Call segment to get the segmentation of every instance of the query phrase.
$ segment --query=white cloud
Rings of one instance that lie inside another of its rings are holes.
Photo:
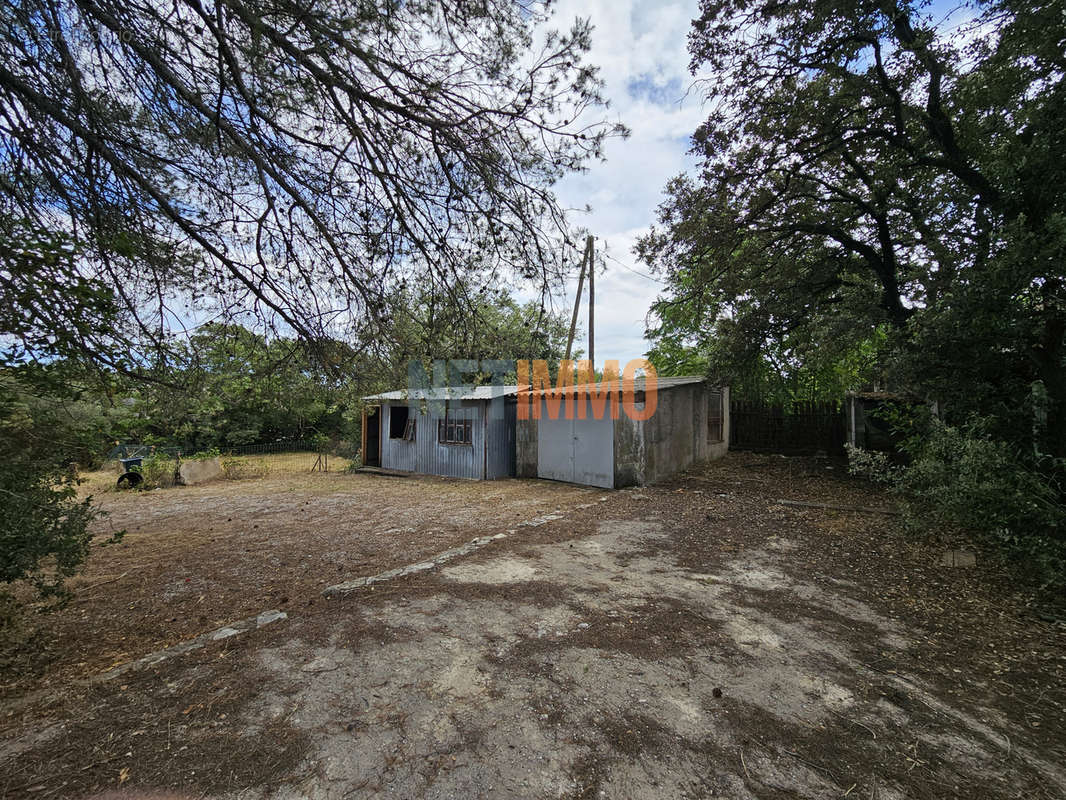
[[[698,9],[696,0],[663,3],[650,0],[561,0],[556,7],[556,23],[561,27],[576,17],[590,18],[594,27],[589,62],[600,66],[611,113],[630,128],[633,135],[626,141],[612,140],[605,149],[606,163],[592,165],[587,173],[567,177],[557,188],[563,205],[579,210],[592,205],[592,213],[573,212],[572,223],[588,228],[597,238],[597,249],[608,253],[606,272],[596,276],[596,360],[617,359],[623,363],[644,353],[649,345],[643,338],[646,315],[661,286],[658,282],[630,271],[647,272],[631,252],[635,240],[651,226],[667,180],[694,165],[687,153],[690,136],[705,116],[698,92],[688,92],[692,79],[688,71],[687,34]],[[571,303],[576,287],[576,275],[567,290]],[[585,328],[587,304],[579,319]]]

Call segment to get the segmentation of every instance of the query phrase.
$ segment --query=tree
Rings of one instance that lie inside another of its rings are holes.
[[[21,370],[7,369],[0,371],[0,519],[0,632],[10,623],[11,585],[24,580],[34,587],[39,599],[64,599],[64,580],[76,572],[85,560],[93,536],[87,526],[99,513],[91,506],[91,499],[77,497],[77,476],[73,458],[90,458],[99,447],[99,415],[85,412],[88,405],[70,389],[71,377],[65,374],[62,363],[45,370],[29,367]]]
[[[412,359],[424,361],[455,359],[490,360],[543,359],[554,363],[563,357],[569,328],[567,313],[554,312],[537,302],[519,303],[507,290],[485,288],[469,294],[471,298],[463,300],[448,296],[442,297],[428,290],[399,293],[393,300],[396,318],[403,323],[397,325],[395,338],[390,341],[387,361],[391,368],[389,378],[394,384],[407,382],[406,363]]]
[[[152,441],[180,447],[186,452],[264,442],[306,439],[318,433],[335,437],[340,433],[341,418],[351,392],[364,385],[351,371],[351,362],[358,360],[352,350],[334,342],[336,361],[345,365],[340,379],[319,363],[300,342],[284,337],[267,338],[237,324],[208,323],[193,333],[186,342],[175,345],[176,359],[156,361],[151,374],[155,381],[123,380],[115,388],[118,404],[131,403],[139,422],[127,429],[126,435],[138,441]]]
[[[811,324],[800,330],[767,337],[762,329],[751,331],[752,319],[744,316],[720,318],[707,336],[699,331],[699,322],[692,319],[686,306],[661,303],[657,306],[660,319],[651,332],[655,343],[647,355],[661,375],[714,374],[726,377],[733,399],[751,399],[787,407],[796,402],[840,404],[848,392],[871,382],[880,375],[882,364],[880,355],[887,332],[880,326],[865,340],[858,341],[854,330],[840,331],[842,320],[825,319],[822,326]]]
[[[266,326],[311,342],[335,338],[356,324],[388,324],[388,294],[406,278],[418,277],[432,287],[446,287],[465,277],[480,283],[510,274],[548,285],[567,264],[556,239],[566,226],[550,188],[557,178],[597,155],[613,127],[587,119],[589,109],[602,103],[596,70],[580,60],[589,45],[589,23],[578,21],[565,33],[547,30],[547,3],[504,0],[372,3],[364,0],[171,2],[27,0],[0,9],[0,150],[0,216],[21,220],[33,236],[65,235],[80,249],[79,276],[108,288],[122,311],[126,340],[146,339],[160,346],[199,311],[225,317],[252,310]],[[62,305],[70,284],[42,280],[33,285],[37,306]],[[86,340],[84,354],[99,359],[101,343]],[[46,340],[37,339],[26,349],[47,353]],[[144,362],[135,358],[122,365],[135,371]]]
[[[814,4],[768,0],[704,0],[690,37],[693,69],[714,75],[707,88],[714,110],[694,136],[694,151],[702,158],[698,176],[675,178],[660,212],[660,224],[638,245],[642,256],[666,275],[669,290],[655,308],[666,335],[679,320],[701,342],[722,334],[755,357],[771,342],[795,341],[835,349],[851,350],[886,330],[879,368],[919,395],[936,397],[961,418],[974,411],[996,416],[999,436],[1054,455],[1066,455],[1066,165],[1062,2],[980,1],[976,18],[950,35],[918,4],[896,0],[820,0]],[[1038,383],[1046,398],[1047,424],[1037,432],[1026,399]]]
[[[116,367],[123,362],[113,334],[122,312],[111,289],[99,280],[83,275],[79,269],[80,249],[66,236],[33,229],[22,220],[0,217],[0,337],[0,369],[28,364],[38,354],[47,354],[50,360],[76,358],[89,351],[95,352],[98,363]]]
[[[351,419],[358,416],[362,395],[407,385],[409,360],[544,358],[553,362],[562,357],[569,325],[563,314],[542,311],[538,303],[518,304],[506,290],[475,292],[470,299],[451,301],[426,289],[419,292],[401,291],[390,297],[390,311],[394,319],[386,338],[365,334],[355,342],[319,342],[314,356],[304,344],[292,338],[264,336],[238,324],[208,323],[172,347],[175,359],[158,358],[147,373],[150,382],[109,373],[106,394],[84,367],[78,376],[74,365],[63,365],[67,386],[79,385],[78,417],[87,419],[78,426],[93,453],[116,438],[176,446],[186,452],[324,435],[332,439],[350,438]],[[58,362],[41,369],[54,379],[59,377]]]
[[[88,499],[78,499],[75,461],[92,462],[107,428],[101,406],[83,396],[85,368],[69,356],[105,337],[118,311],[107,288],[79,274],[75,262],[77,249],[61,237],[12,240],[3,236],[10,228],[0,231],[0,291],[5,302],[0,305],[0,329],[5,333],[0,361],[0,629],[9,622],[10,585],[19,581],[30,581],[41,598],[63,598],[63,581],[78,569],[86,557],[92,536],[87,527],[97,513]],[[67,291],[51,305],[41,303],[34,285],[50,280],[65,284]],[[46,350],[57,356],[48,364],[34,363],[25,356],[33,350]]]

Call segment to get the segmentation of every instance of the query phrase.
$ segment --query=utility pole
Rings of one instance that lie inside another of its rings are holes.
[[[595,285],[594,277],[595,273],[594,254],[594,239],[590,234],[587,238],[586,248],[589,255],[588,259],[589,267],[589,330],[588,334],[589,348],[589,359],[593,373],[590,379],[594,379],[595,364],[594,337],[594,319]]]
[[[586,245],[582,259],[576,298],[567,343],[564,360],[571,360],[572,347],[576,329],[577,320],[581,302],[586,266],[586,264],[591,264],[592,248],[592,238],[590,235],[586,241]],[[592,285],[590,275],[590,291]]]

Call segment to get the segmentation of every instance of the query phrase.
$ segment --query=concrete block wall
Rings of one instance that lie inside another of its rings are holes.
[[[701,384],[688,384],[659,391],[657,408],[647,421],[634,421],[625,416],[615,422],[615,488],[656,483],[698,461],[711,460],[724,456],[728,450],[729,430],[729,387],[722,387],[723,436],[721,442],[711,443],[708,439],[710,393],[717,388]]]
[[[718,389],[701,382],[677,386],[658,391],[657,408],[649,420],[633,420],[623,414],[614,423],[613,439],[614,457],[614,489],[650,484],[660,481],[698,461],[718,459],[728,452],[729,430],[729,388],[722,387],[722,442],[709,443],[710,392]],[[535,419],[516,421],[516,475],[528,478],[538,476],[538,424]]]
[[[633,486],[646,485],[646,458],[645,421],[631,419],[623,414],[614,424],[614,451],[615,455],[614,472],[614,488],[618,489]]]

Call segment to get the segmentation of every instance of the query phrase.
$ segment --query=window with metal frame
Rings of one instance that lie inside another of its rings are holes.
[[[416,422],[416,418],[409,418],[406,424],[403,435],[403,440],[412,442],[415,441]]]
[[[708,444],[722,443],[724,436],[723,392],[719,390],[709,392],[708,415]]]
[[[445,418],[438,420],[438,440],[440,444],[472,445],[473,420],[452,418],[446,413]]]

